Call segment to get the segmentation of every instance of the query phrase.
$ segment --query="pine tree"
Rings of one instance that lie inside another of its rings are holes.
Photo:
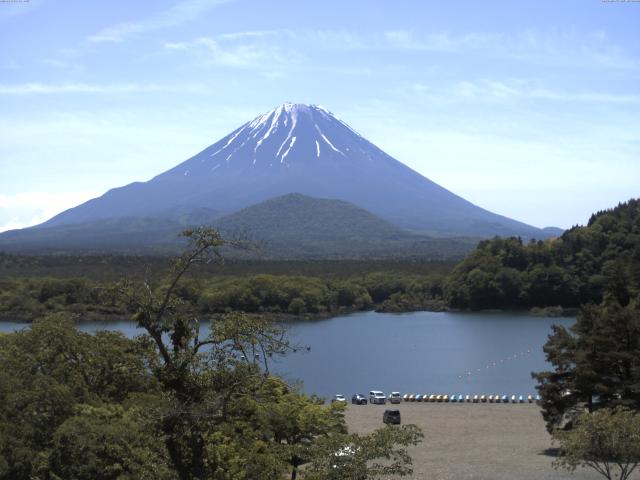
[[[615,295],[607,295],[601,305],[589,305],[582,308],[575,325],[568,329],[556,326],[544,347],[547,359],[553,366],[555,370],[535,373],[533,377],[539,382],[538,389],[542,398],[543,415],[549,431],[567,425],[579,413],[586,410],[590,412],[598,408],[622,406],[638,411],[640,407],[640,296],[625,306],[621,305]]]

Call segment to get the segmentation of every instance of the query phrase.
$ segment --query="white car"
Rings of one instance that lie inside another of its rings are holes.
[[[369,403],[372,404],[386,404],[386,399],[387,401],[385,394],[381,391],[380,391],[373,390],[369,392]]]
[[[354,446],[348,445],[343,447],[336,451],[333,455],[334,459],[333,468],[339,470],[348,467],[352,461],[356,450]]]
[[[389,402],[392,404],[397,404],[401,403],[402,399],[400,392],[391,392],[389,396]]]
[[[346,399],[344,395],[340,394],[337,394],[332,398],[331,403],[338,402],[346,403]]]

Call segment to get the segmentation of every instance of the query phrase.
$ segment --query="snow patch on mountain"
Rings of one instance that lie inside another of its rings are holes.
[[[282,163],[293,147],[296,141],[296,136],[292,137],[291,142],[288,148],[282,156],[281,159],[281,163]]]
[[[242,126],[212,147],[213,152],[207,156],[214,162],[224,155],[224,163],[230,168],[241,168],[248,165],[254,168],[263,167],[271,167],[276,159],[284,166],[290,162],[299,162],[314,155],[318,159],[329,159],[336,155],[346,159],[350,150],[344,141],[350,141],[347,134],[354,133],[358,142],[367,143],[361,136],[345,123],[339,120],[328,110],[321,106],[290,103],[285,103],[256,117]],[[319,145],[326,144],[328,148],[324,153]],[[223,164],[219,160],[216,164]],[[332,153],[327,156],[327,151]]]

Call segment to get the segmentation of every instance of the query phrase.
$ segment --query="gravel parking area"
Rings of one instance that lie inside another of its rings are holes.
[[[413,458],[415,479],[456,480],[470,479],[479,480],[523,479],[528,480],[560,479],[565,480],[587,480],[604,478],[587,469],[578,469],[573,475],[563,470],[557,471],[550,465],[554,458],[549,450],[552,446],[550,437],[546,431],[539,407],[535,404],[403,403],[396,405],[349,405],[346,414],[346,419],[350,432],[367,433],[383,425],[382,420],[383,411],[387,408],[400,409],[403,424],[413,423],[419,426],[425,435],[423,442],[409,451]]]

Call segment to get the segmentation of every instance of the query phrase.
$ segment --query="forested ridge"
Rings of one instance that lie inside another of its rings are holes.
[[[373,272],[344,278],[288,275],[206,276],[185,279],[176,293],[180,300],[194,307],[200,315],[205,316],[233,311],[274,315],[289,315],[314,318],[361,310],[405,311],[424,309],[443,309],[442,296],[443,274],[420,275],[403,272]],[[95,320],[119,318],[129,318],[134,308],[115,293],[117,282],[101,282],[83,278],[28,277],[0,279],[0,318],[30,321],[50,313],[70,313],[82,320]]]
[[[448,262],[408,261],[233,262],[215,270],[204,268],[199,275],[186,278],[179,292],[183,301],[193,304],[202,316],[236,310],[252,313],[304,316],[311,318],[371,309],[394,311],[461,309],[525,309],[556,306],[575,308],[587,303],[601,303],[605,290],[613,290],[623,304],[640,291],[640,200],[630,200],[614,208],[593,214],[587,225],[573,227],[558,238],[525,243],[519,238],[497,238],[480,242],[477,248],[452,269]],[[131,312],[130,306],[113,296],[113,284],[120,277],[137,278],[156,275],[164,259],[153,257],[26,257],[5,255],[0,258],[0,319],[31,320],[48,313],[73,313],[84,319],[127,317]]]
[[[555,306],[574,307],[589,303],[601,303],[605,291],[613,291],[623,305],[640,292],[640,200],[632,199],[614,208],[594,213],[586,226],[577,226],[567,230],[560,238],[524,243],[520,238],[497,238],[481,242],[478,247],[453,269],[444,284],[444,298],[449,307],[467,309],[523,308]]]

